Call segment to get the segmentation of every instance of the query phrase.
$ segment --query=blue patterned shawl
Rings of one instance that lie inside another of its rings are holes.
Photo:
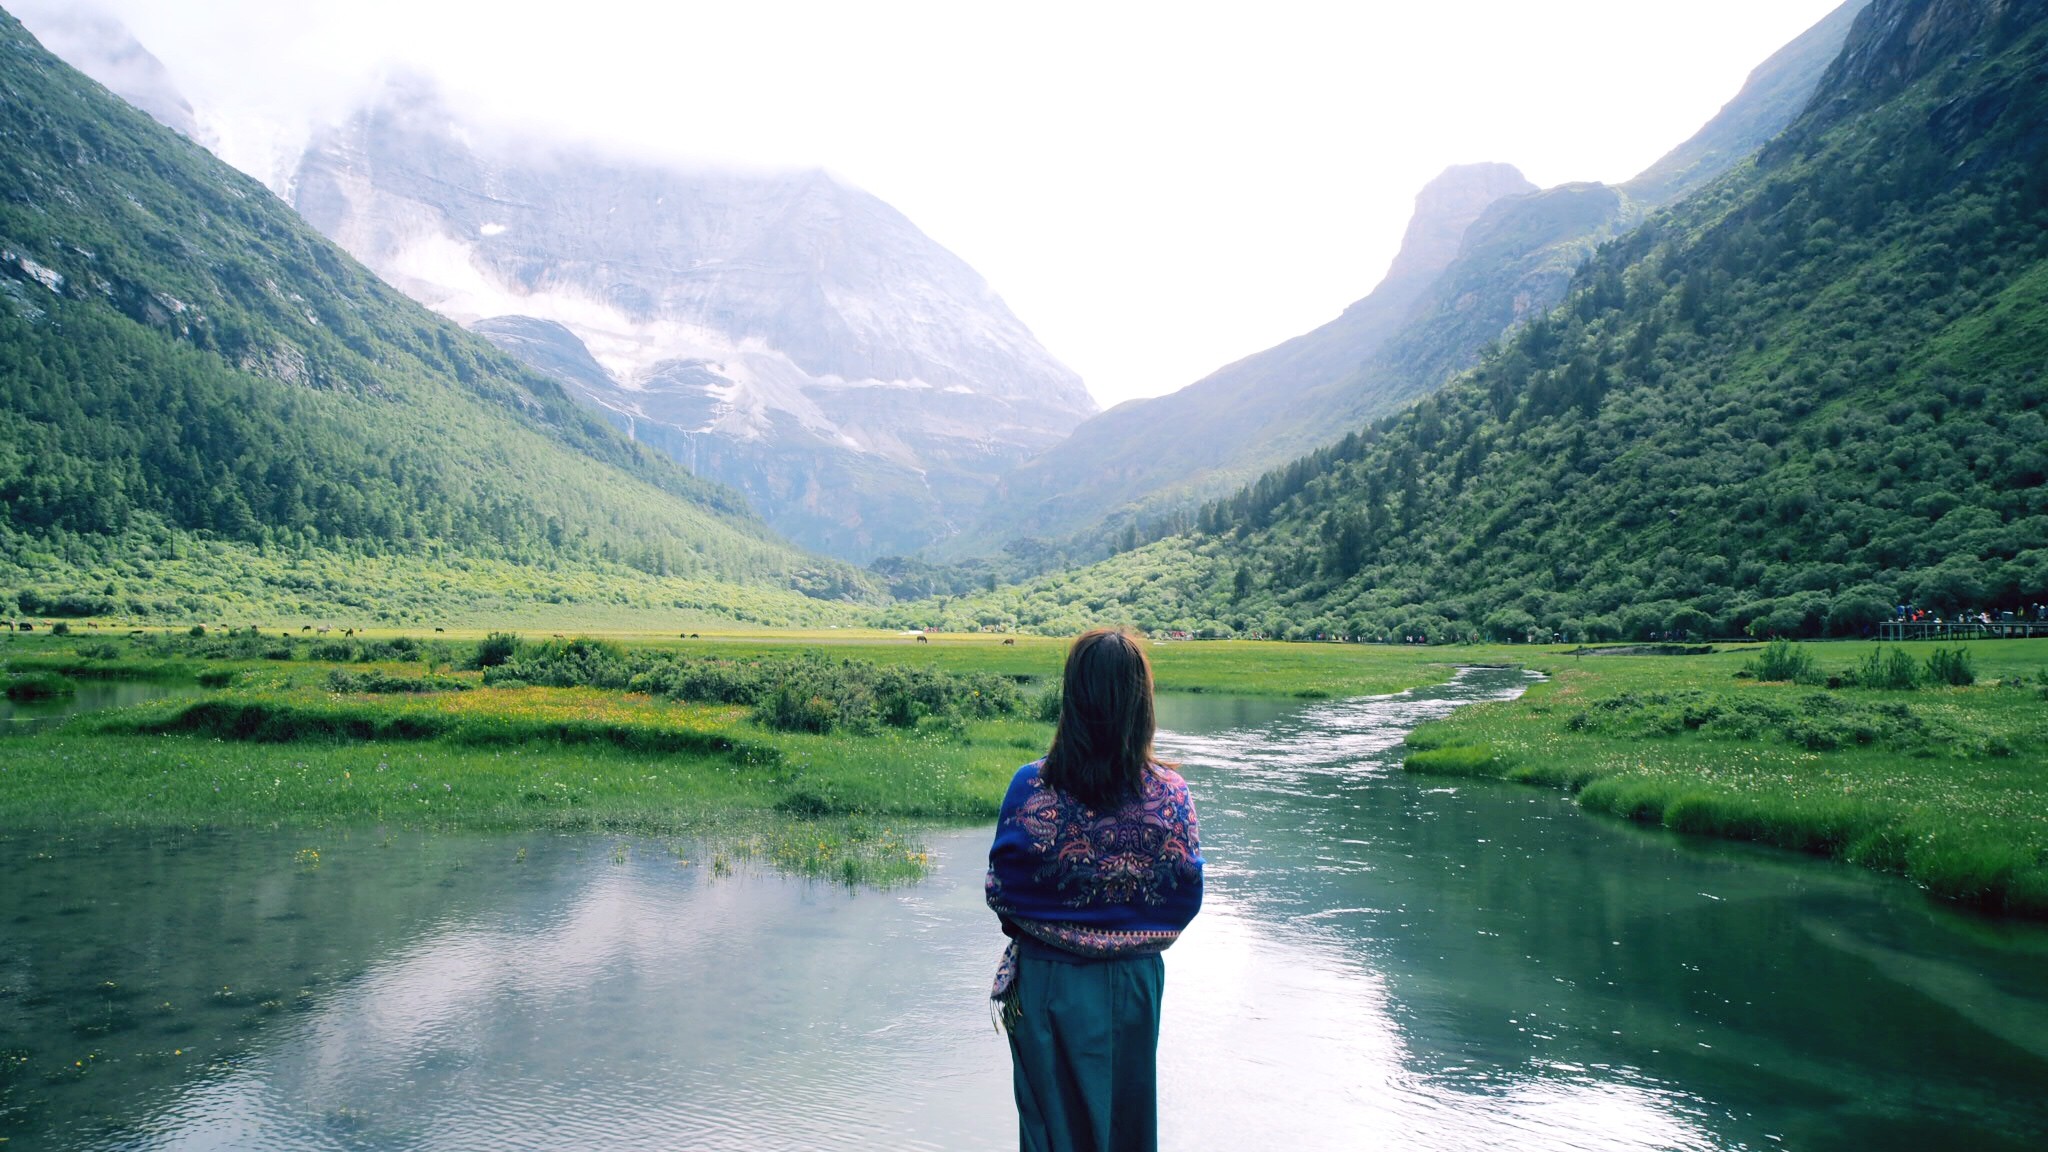
[[[1198,820],[1184,780],[1173,770],[1155,764],[1146,773],[1141,795],[1114,811],[1098,813],[1042,781],[1039,760],[1018,770],[1002,804],[985,884],[987,901],[1011,938],[991,999],[1003,1000],[1013,981],[1019,935],[1080,956],[1105,959],[1162,951],[1173,943],[1199,910],[1203,889]]]

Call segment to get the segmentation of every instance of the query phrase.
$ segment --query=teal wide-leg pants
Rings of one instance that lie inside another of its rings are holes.
[[[1158,954],[1073,965],[1027,955],[1020,956],[1016,990],[1019,1017],[1009,1031],[1022,1152],[1157,1152],[1156,1055],[1163,987],[1163,962]]]

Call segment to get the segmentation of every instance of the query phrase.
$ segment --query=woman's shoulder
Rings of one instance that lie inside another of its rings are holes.
[[[1044,763],[1042,759],[1025,764],[1016,770],[1006,791],[1004,805],[1006,809],[1014,808],[1035,791],[1046,786],[1039,773]]]
[[[1187,785],[1185,779],[1171,766],[1154,762],[1148,767],[1148,774],[1153,786],[1164,792],[1187,794]]]

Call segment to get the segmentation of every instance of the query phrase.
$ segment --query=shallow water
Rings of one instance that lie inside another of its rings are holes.
[[[75,682],[75,692],[70,695],[30,701],[13,701],[0,694],[0,732],[17,732],[50,724],[82,712],[128,706],[171,696],[196,695],[204,691],[199,685],[173,682],[80,680]]]
[[[1001,939],[979,896],[986,828],[931,836],[939,860],[931,880],[903,891],[856,892],[749,871],[718,877],[692,845],[570,838],[241,833],[0,839],[0,1132],[22,1148],[1013,1148],[1006,1054],[983,1000]],[[2039,1148],[2048,1126],[2048,931],[1946,913],[1898,882],[1779,853],[1693,842],[1582,814],[1544,790],[1405,777],[1397,767],[1401,731],[1462,701],[1518,691],[1521,674],[1487,670],[1412,696],[1306,706],[1194,696],[1162,700],[1162,752],[1182,761],[1202,809],[1211,888],[1204,913],[1169,955],[1161,1076],[1165,1148]]]

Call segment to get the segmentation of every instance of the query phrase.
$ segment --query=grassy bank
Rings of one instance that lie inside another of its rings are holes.
[[[1553,678],[1518,701],[1470,707],[1410,734],[1410,770],[1514,780],[1570,789],[1585,808],[1683,831],[1774,844],[1904,876],[1939,897],[2016,915],[2048,916],[2048,643],[2009,641],[1962,644],[1974,683],[1927,682],[1928,647],[1847,643],[1804,646],[1809,684],[1754,679],[1759,653],[1754,647],[1706,656],[1567,656],[1554,651],[1522,655]],[[1919,668],[1914,688],[1861,688],[1871,669],[1895,665],[1900,651]]]
[[[1159,690],[1317,699],[1389,693],[1440,682],[1450,677],[1454,663],[1468,658],[1470,653],[1437,649],[1250,641],[1152,642],[1148,648]],[[881,663],[935,668],[963,674],[981,673],[1030,678],[1043,685],[1057,682],[1070,638],[976,633],[932,634],[920,643],[914,635],[870,630],[817,630],[796,632],[704,632],[691,639],[618,634],[626,643],[681,647],[740,656],[775,654],[801,647]]]
[[[7,682],[29,690],[63,674],[102,679],[177,679],[215,689],[72,720],[54,729],[0,736],[0,824],[9,827],[371,824],[432,829],[616,831],[706,838],[719,858],[766,860],[784,869],[854,882],[887,882],[922,873],[925,858],[912,822],[989,818],[1014,767],[1042,752],[1051,731],[1013,680],[827,659],[788,648],[760,660],[727,659],[676,648],[639,651],[612,642],[499,643],[487,665],[482,642],[379,637],[300,638],[242,630],[236,634],[24,638],[9,645]],[[526,683],[519,676],[556,678],[569,686]]]
[[[240,661],[351,663],[380,660],[453,663],[467,657],[492,632],[510,632],[526,643],[587,637],[639,650],[696,652],[740,660],[815,651],[829,656],[967,674],[992,674],[1049,684],[1057,680],[1070,638],[978,633],[911,634],[860,628],[657,631],[628,627],[571,630],[545,624],[516,627],[453,627],[433,632],[401,628],[355,628],[352,635],[303,631],[307,626],[202,625],[204,636],[190,636],[188,627],[129,629],[110,620],[88,632],[86,622],[74,622],[71,636],[55,637],[45,633],[0,635],[0,661],[15,670],[52,671],[75,677],[190,678],[207,662]],[[1457,662],[1521,658],[1526,647],[1438,648],[1242,641],[1158,642],[1148,646],[1160,690],[1316,699],[1389,693],[1443,681]]]
[[[978,634],[915,636],[848,629],[710,634],[616,632],[593,638],[462,630],[423,634],[219,626],[139,631],[73,627],[70,635],[12,634],[0,648],[11,681],[27,686],[61,678],[193,681],[214,691],[76,719],[52,731],[0,738],[0,825],[389,825],[439,829],[620,831],[707,836],[726,854],[859,883],[902,879],[923,869],[917,821],[990,819],[1015,766],[1043,752],[1065,640]],[[1157,644],[1152,649],[1162,689],[1309,698],[1389,692],[1444,679],[1450,666],[1425,650],[1247,643]]]
[[[465,709],[441,709],[437,701],[238,695],[139,707],[100,720],[82,719],[59,731],[0,740],[0,824],[13,827],[238,825],[318,827],[366,823],[421,829],[589,831],[698,836],[727,853],[756,856],[801,873],[867,883],[920,874],[925,860],[911,821],[988,817],[1014,766],[1034,755],[1043,735],[1032,724],[987,722],[949,739],[899,735],[840,738],[757,732],[737,711],[599,699],[583,690],[527,689],[464,694]]]

